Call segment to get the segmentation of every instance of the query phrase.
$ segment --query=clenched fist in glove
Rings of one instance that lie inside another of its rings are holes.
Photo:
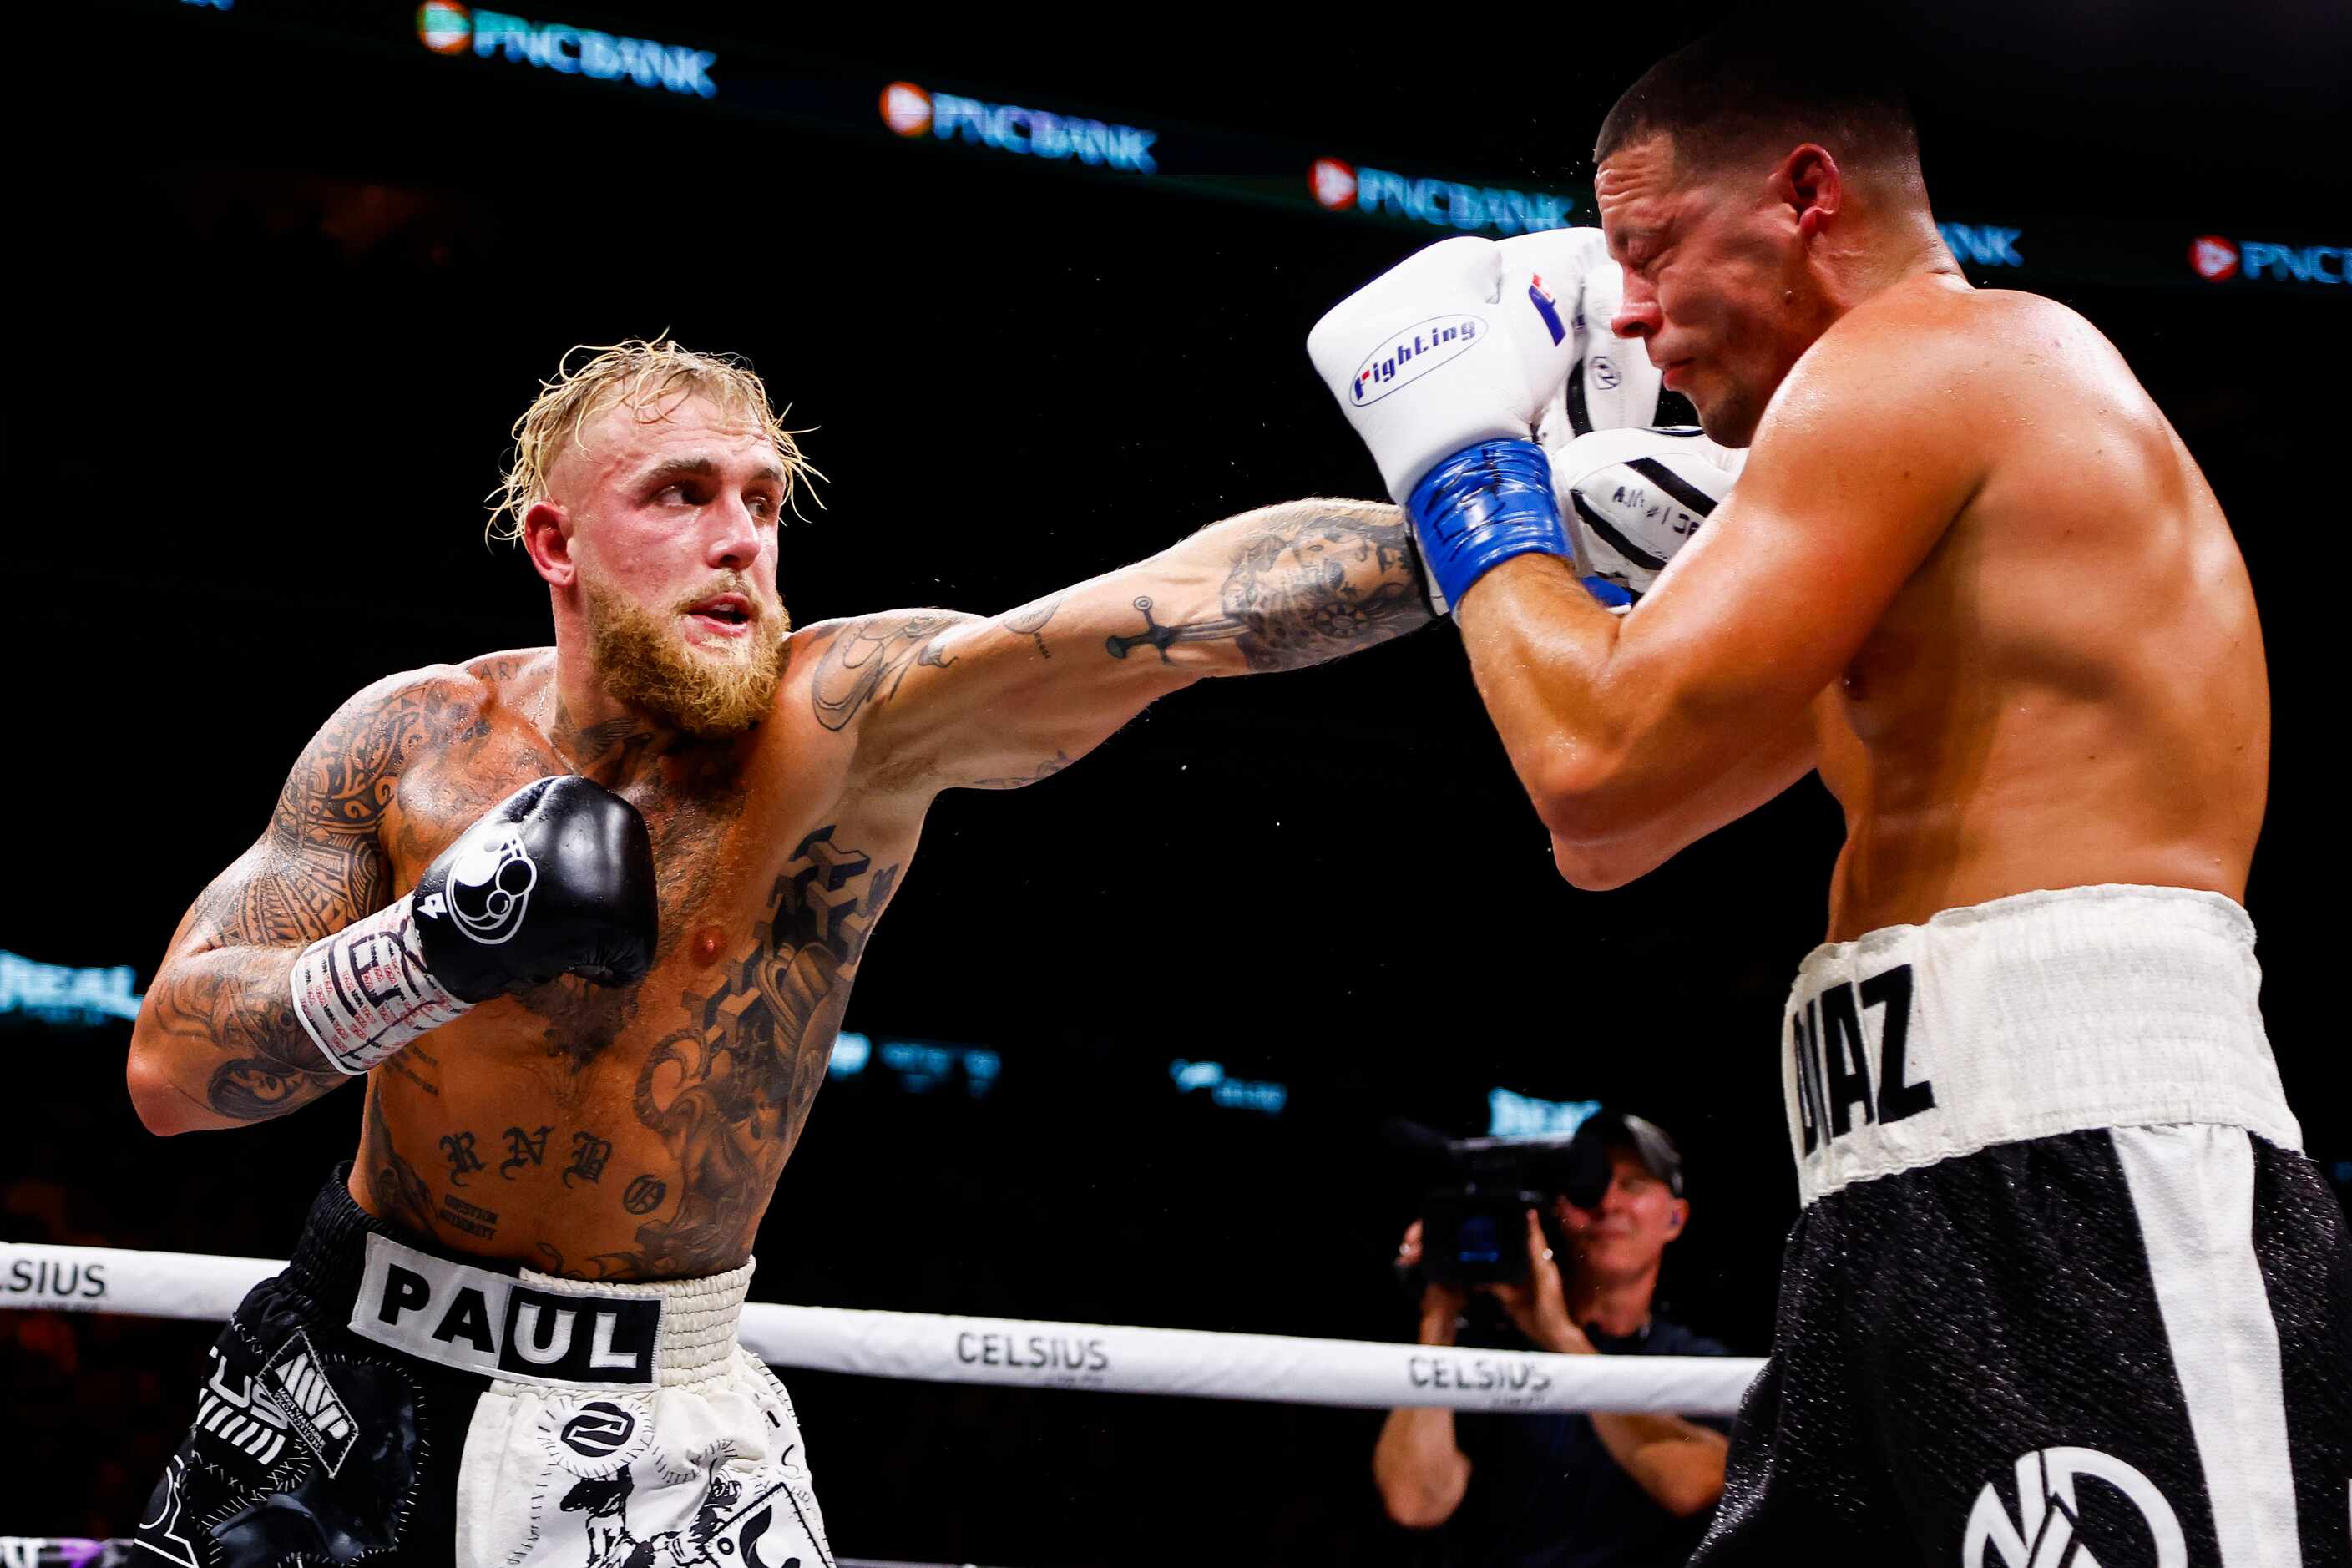
[[[1522,236],[1501,243],[1461,237],[1420,251],[1336,307],[1309,332],[1309,355],[1379,465],[1385,485],[1412,518],[1437,609],[1449,610],[1485,572],[1518,554],[1549,552],[1583,568],[1577,533],[1565,525],[1538,430],[1549,413],[1575,406],[1588,420],[1604,392],[1603,416],[1654,418],[1654,373],[1647,400],[1620,367],[1636,359],[1594,311],[1613,303],[1622,281],[1596,229],[1572,229]],[[1580,377],[1574,398],[1566,391],[1572,368]],[[1588,310],[1587,287],[1599,290]]]
[[[1697,532],[1735,483],[1746,454],[1717,445],[1696,426],[1599,430],[1575,437],[1550,454],[1554,489],[1564,512],[1575,519],[1579,549],[1588,570],[1587,587],[1606,605],[1612,588],[1628,603],[1646,593],[1669,562]]]
[[[638,811],[620,796],[584,778],[566,775],[537,779],[483,814],[428,867],[409,896],[312,944],[299,955],[290,976],[294,1013],[329,1063],[347,1075],[363,1072],[425,1033],[453,1020],[479,1002],[571,973],[603,984],[635,984],[651,965],[656,940],[656,899],[649,831]]]

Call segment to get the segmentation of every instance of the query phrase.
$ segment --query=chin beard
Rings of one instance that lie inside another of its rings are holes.
[[[781,613],[761,618],[740,648],[725,654],[707,654],[688,642],[672,618],[664,618],[593,585],[584,585],[592,658],[601,684],[613,699],[639,709],[697,739],[722,739],[742,734],[770,713],[783,666],[789,617]]]
[[[1727,448],[1745,448],[1752,443],[1761,412],[1752,401],[1737,393],[1726,392],[1715,398],[1709,406],[1697,408],[1701,427],[1708,438]]]

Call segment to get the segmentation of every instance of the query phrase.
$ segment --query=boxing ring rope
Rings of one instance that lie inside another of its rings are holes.
[[[1731,1415],[1762,1363],[1752,1358],[1575,1355],[1099,1324],[1045,1321],[749,1302],[738,1326],[741,1342],[771,1365],[917,1381],[1071,1389],[1367,1408],[1426,1406],[1496,1412],[1611,1412]],[[252,1285],[285,1267],[268,1259],[99,1247],[0,1243],[0,1307],[223,1321]]]

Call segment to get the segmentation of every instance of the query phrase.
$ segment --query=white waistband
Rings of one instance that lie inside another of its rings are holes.
[[[737,1342],[736,1327],[756,1260],[730,1271],[699,1279],[624,1284],[574,1280],[523,1269],[516,1276],[419,1251],[381,1234],[370,1234],[361,1287],[348,1324],[352,1332],[415,1356],[500,1380],[566,1387],[676,1386],[702,1381],[731,1360]]]
[[[2246,1129],[2285,1149],[2300,1149],[2300,1130],[2286,1105],[2260,1013],[2252,922],[2235,901],[2216,893],[2168,888],[2108,885],[2032,892],[1940,912],[1923,924],[1889,927],[1816,949],[1801,965],[1783,1016],[1783,1094],[1804,1203],[1847,1184],[2013,1141],[2110,1126],[2212,1121]]]

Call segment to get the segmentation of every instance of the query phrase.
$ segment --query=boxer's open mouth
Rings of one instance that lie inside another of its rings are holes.
[[[691,607],[688,613],[689,618],[726,634],[738,634],[748,628],[757,615],[749,600],[740,595],[727,594],[704,601]]]

